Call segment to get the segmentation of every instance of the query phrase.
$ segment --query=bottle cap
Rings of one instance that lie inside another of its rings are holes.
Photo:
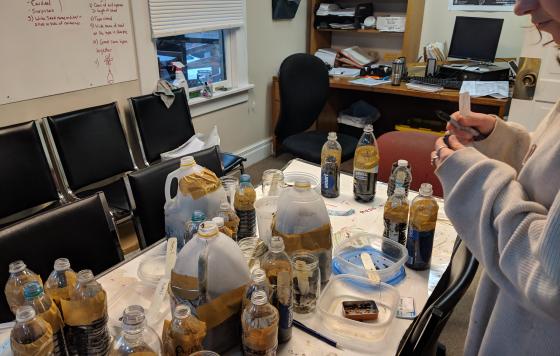
[[[36,281],[31,281],[33,282],[29,282],[24,285],[23,294],[25,300],[28,301],[32,300],[37,297],[43,294],[43,289],[41,285]]]
[[[240,177],[239,181],[243,183],[251,183],[251,176],[248,174],[242,174]]]
[[[92,271],[87,269],[86,269],[78,272],[78,283],[83,284],[91,281],[94,280],[94,276]]]
[[[420,195],[425,196],[431,196],[433,192],[432,185],[428,183],[422,183],[419,191]]]
[[[274,236],[271,238],[269,250],[272,252],[277,253],[284,251],[285,245],[284,247],[284,242],[282,238],[278,236]]]
[[[265,282],[267,277],[266,278],[266,273],[263,269],[259,268],[256,268],[251,274],[251,278],[254,283],[259,284]]]
[[[22,260],[18,260],[9,264],[9,273],[17,273],[22,271],[26,269],[26,265]]]
[[[408,167],[408,161],[406,160],[401,159],[399,160],[398,160],[397,164],[402,167],[405,166],[403,167]]]
[[[66,258],[58,258],[54,263],[54,270],[57,271],[65,271],[70,269],[71,267],[69,260]]]
[[[124,309],[122,318],[123,328],[127,329],[132,328],[136,328],[143,325],[145,321],[145,312],[143,307],[139,305],[130,305]]]
[[[222,217],[215,217],[211,220],[219,227],[223,227],[225,223],[224,222],[224,218]]]
[[[177,304],[173,313],[173,316],[178,319],[184,319],[192,315],[192,313],[190,307],[184,304]]]
[[[206,218],[206,217],[205,213],[199,210],[194,210],[191,216],[191,220],[200,222],[205,220]]]
[[[399,187],[401,186],[394,188],[394,195],[405,195],[405,191],[404,187]]]
[[[218,227],[215,222],[211,221],[206,221],[202,223],[201,223],[198,229],[198,236],[205,239],[209,239],[217,236],[219,233]]]
[[[364,127],[364,132],[373,132],[373,125],[369,124]]]
[[[328,139],[331,140],[336,140],[337,138],[337,133],[335,132],[329,132],[328,135]]]
[[[220,203],[220,210],[229,210],[231,206],[229,205],[231,204],[226,201]]]
[[[22,322],[26,322],[32,320],[36,315],[35,311],[33,307],[29,305],[24,305],[26,306],[21,306],[17,308],[16,313],[16,321],[21,323]]]
[[[251,300],[252,304],[257,305],[263,305],[267,303],[268,302],[266,292],[261,290],[257,291],[255,291],[251,296]]]
[[[193,156],[184,156],[186,157],[182,157],[181,160],[180,166],[183,167],[189,167],[195,165],[196,163]]]

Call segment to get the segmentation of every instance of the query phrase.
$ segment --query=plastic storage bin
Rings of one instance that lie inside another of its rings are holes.
[[[385,283],[376,283],[366,278],[350,275],[338,275],[332,277],[319,298],[317,308],[322,319],[322,325],[328,331],[336,335],[335,339],[341,347],[371,352],[375,345],[384,340],[386,333],[394,319],[400,295],[395,288]],[[357,301],[359,300],[375,300],[379,311],[378,319],[371,321],[356,321],[343,317],[342,301]]]
[[[397,284],[406,277],[404,266],[407,256],[407,251],[404,246],[392,240],[373,234],[363,233],[359,233],[340,244],[334,249],[332,270],[333,274],[350,274],[367,278],[368,276],[361,259],[361,253],[365,252],[369,254],[376,268],[381,281],[393,285]]]

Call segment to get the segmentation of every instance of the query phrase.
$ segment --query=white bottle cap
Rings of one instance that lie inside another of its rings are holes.
[[[328,139],[331,140],[336,140],[337,138],[337,133],[335,132],[329,132],[328,135]]]
[[[373,125],[369,124],[364,127],[364,132],[373,132]]]
[[[208,239],[215,237],[219,234],[219,232],[218,227],[216,223],[212,221],[206,221],[202,223],[201,223],[198,229],[197,235],[201,238]]]
[[[284,247],[284,242],[282,238],[283,237],[276,236],[274,236],[271,238],[269,250],[272,252],[277,253],[284,251],[285,245]]]
[[[401,166],[407,167],[408,165],[408,161],[406,160],[401,159],[399,161],[398,159],[397,165],[403,167]]]
[[[219,227],[223,227],[224,225],[224,218],[222,217],[215,217],[211,220]]]
[[[433,192],[432,185],[428,183],[422,183],[419,191],[420,195],[425,196],[431,196]]]
[[[195,165],[196,163],[193,156],[186,156],[181,158],[181,164],[180,162],[181,167],[187,167]]]

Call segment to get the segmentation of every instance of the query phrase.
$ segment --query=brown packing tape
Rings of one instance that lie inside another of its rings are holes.
[[[371,145],[357,147],[355,152],[354,159],[354,166],[356,169],[367,170],[365,171],[373,170],[378,164],[379,159],[379,155],[378,151],[376,147]]]
[[[233,237],[233,231],[228,227],[224,224],[224,226],[222,227],[220,227],[219,231],[231,238]]]
[[[53,337],[53,333],[52,329],[48,323],[45,323],[45,327],[46,331],[40,338],[32,343],[28,344],[21,344],[17,343],[12,340],[11,345],[12,351],[14,356],[48,356],[52,355],[54,350]]]
[[[437,219],[437,215],[439,207],[435,201],[430,199],[418,201],[411,205],[410,210],[409,224],[415,229],[419,231],[430,231],[435,230]]]
[[[60,306],[60,299],[66,299],[66,300],[70,299],[70,292],[74,289],[77,282],[77,276],[75,272],[66,271],[65,274],[67,286],[62,288],[49,288],[45,285],[44,292],[49,295],[58,306]]]
[[[64,327],[64,323],[59,310],[56,304],[53,302],[48,310],[38,316],[45,321],[51,326],[53,333],[56,333]]]
[[[183,328],[187,331],[183,334],[179,333],[174,333],[171,327],[171,321],[167,320],[164,320],[162,335],[163,352],[165,356],[188,355],[192,353],[203,349],[202,343],[206,335],[206,324],[193,317],[189,317],[183,324]]]
[[[260,329],[254,329],[248,330],[244,324],[243,330],[243,341],[244,345],[253,350],[258,351],[265,351],[271,349],[273,345],[277,345],[278,329],[278,318],[276,318],[276,323],[266,328]]]
[[[197,200],[219,189],[221,182],[213,172],[205,168],[202,168],[202,171],[184,177],[179,180],[179,188],[181,192],[184,196],[191,196],[193,200]]]
[[[235,289],[227,292],[213,299],[207,303],[198,307],[197,312],[199,319],[207,324],[207,328],[211,329],[219,325],[231,317],[240,312],[242,296],[246,285],[243,285]],[[195,300],[198,296],[198,279],[190,276],[182,275],[172,272],[170,287],[173,294],[182,299]]]
[[[89,325],[98,320],[104,318],[107,314],[107,309],[106,294],[104,289],[95,296],[86,300],[61,300],[62,313],[66,324],[72,326],[78,326]]]
[[[245,211],[249,211],[254,209],[254,205],[256,198],[256,191],[250,187],[246,187],[242,190],[238,190],[235,195],[234,202],[234,206],[236,210]]]
[[[280,236],[283,238],[285,246],[285,251],[289,254],[298,250],[302,250],[315,251],[331,249],[332,247],[331,232],[331,227],[329,223],[307,232],[299,234],[285,234],[277,230],[274,222],[272,233],[273,236]]]

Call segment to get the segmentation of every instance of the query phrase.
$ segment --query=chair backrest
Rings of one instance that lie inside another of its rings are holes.
[[[165,198],[164,189],[166,179],[169,173],[179,168],[180,162],[180,158],[170,160],[161,162],[140,170],[128,174],[125,180],[130,201],[133,209],[133,217],[140,246],[142,249],[160,240],[165,236],[164,215],[164,208]],[[192,154],[198,164],[211,170],[220,178],[223,174],[219,153],[219,146],[211,148]]]
[[[121,123],[116,102],[108,104],[57,115],[45,118],[45,127],[65,184],[72,190],[78,190],[89,185],[135,169],[130,150]]]
[[[300,53],[289,56],[282,62],[279,72],[279,84],[281,100],[281,108],[280,117],[275,130],[275,134],[281,143],[287,137],[309,129],[316,120],[321,112],[327,100],[329,88],[329,78],[327,69],[323,61],[313,55]]]
[[[189,108],[184,89],[182,88],[174,90],[175,98],[170,108],[166,107],[159,96],[151,94],[130,98],[131,114],[132,123],[139,141],[146,165],[153,163],[160,159],[160,154],[177,148],[191,138],[195,133]]]
[[[440,181],[434,173],[434,168],[430,163],[430,155],[433,150],[437,137],[428,133],[399,131],[393,131],[381,135],[377,140],[380,156],[378,180],[387,182],[391,173],[391,168],[393,163],[400,159],[404,159],[408,161],[410,165],[412,173],[412,178],[411,189],[418,191],[422,183],[430,183],[433,188],[434,195],[441,197],[443,196],[443,191]]]
[[[478,263],[472,254],[461,240],[458,237],[456,242],[450,263],[428,300],[424,308],[408,329],[400,343],[398,355],[401,356],[415,355],[422,356],[432,356],[436,355],[438,339],[454,308],[467,290],[476,274]]]
[[[101,192],[78,201],[48,211],[34,216],[4,229],[0,230],[0,266],[4,269],[0,275],[0,285],[4,286],[9,276],[7,269],[10,262],[17,260],[23,260],[31,270],[41,275],[45,282],[53,268],[53,263],[57,258],[64,257],[69,259],[74,270],[89,269],[98,274],[122,261],[123,257],[115,224],[110,214],[104,195]],[[0,298],[0,323],[14,319],[7,305],[5,298]]]
[[[0,195],[2,203],[0,205],[0,225],[14,221],[26,217],[27,213],[18,218],[13,214],[31,212],[30,209],[61,200],[61,196],[56,183],[51,162],[38,123],[33,121],[15,125],[0,128],[0,165],[2,172],[0,176]]]

